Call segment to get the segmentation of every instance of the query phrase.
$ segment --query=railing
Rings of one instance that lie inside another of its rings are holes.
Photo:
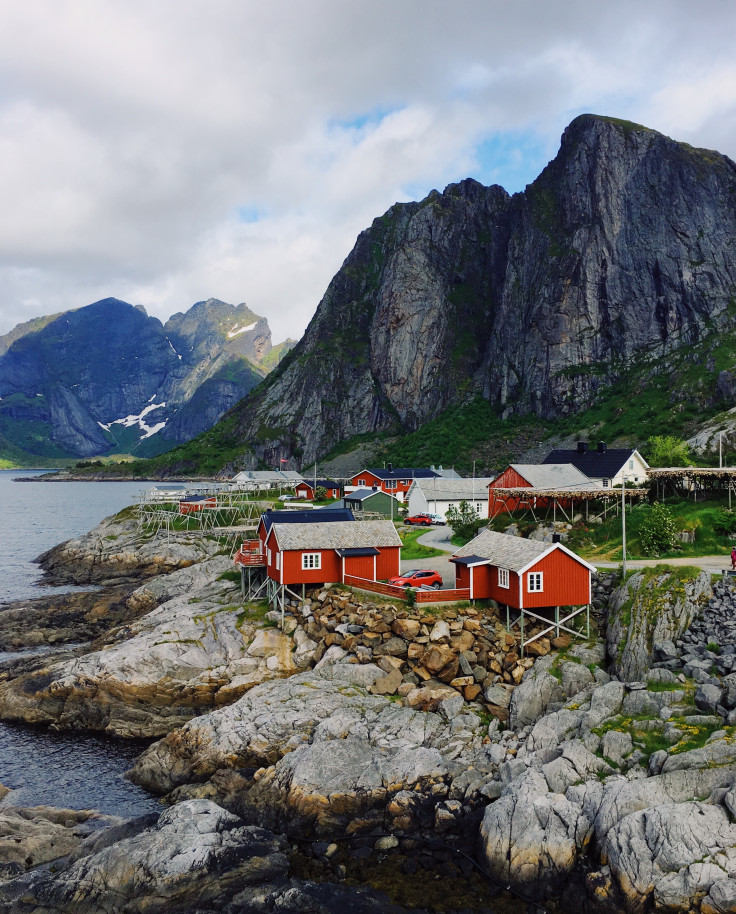
[[[407,601],[407,588],[347,575],[345,575],[342,582],[355,588],[392,597],[399,600]],[[466,588],[459,589],[437,590],[431,589],[427,590],[419,589],[415,590],[417,603],[453,602],[470,599],[470,591]]]
[[[237,564],[245,566],[262,566],[266,564],[264,554],[261,550],[261,540],[257,540],[245,541],[237,552],[233,555],[233,561]]]
[[[447,602],[470,600],[470,592],[469,588],[460,588],[456,589],[434,590],[416,590],[416,603],[422,603]]]

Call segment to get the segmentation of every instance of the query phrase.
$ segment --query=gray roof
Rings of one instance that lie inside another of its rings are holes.
[[[388,520],[358,521],[341,521],[329,523],[283,524],[274,522],[272,527],[280,550],[317,549],[335,549],[401,546],[401,541],[392,522]]]
[[[454,557],[479,556],[489,560],[494,565],[518,572],[550,549],[550,544],[484,529],[476,537],[454,554]]]
[[[344,500],[347,501],[351,500],[354,501],[358,500],[362,501],[370,497],[378,495],[391,497],[398,501],[393,493],[386,492],[378,487],[374,488],[361,487],[345,495]]]
[[[552,549],[560,549],[593,571],[597,570],[563,545],[546,543],[484,529],[470,542],[454,553],[453,559],[471,557],[477,561],[481,557],[494,565],[516,572],[520,572]]]
[[[467,500],[472,500],[474,494],[476,500],[488,500],[487,488],[493,477],[461,478],[452,478],[438,477],[433,479],[426,479],[414,480],[412,487],[416,486],[428,500],[456,501]]]
[[[295,471],[267,470],[245,470],[238,473],[232,480],[238,482],[248,481],[257,482],[284,483],[299,482],[303,480],[302,475]]]
[[[590,478],[570,463],[561,463],[557,464],[513,464],[509,466],[530,483],[530,487],[537,488],[563,488],[567,489],[578,487],[583,488],[596,486]]]

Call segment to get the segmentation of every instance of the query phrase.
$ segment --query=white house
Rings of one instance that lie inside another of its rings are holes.
[[[458,507],[462,500],[473,506],[478,516],[484,518],[488,518],[488,486],[493,477],[457,478],[436,477],[428,479],[415,479],[408,491],[408,505],[409,515],[424,513],[434,513],[446,518],[446,513],[451,506]]]
[[[608,448],[605,442],[599,442],[594,450],[585,442],[577,442],[577,449],[560,449],[551,451],[544,460],[543,464],[572,464],[594,482],[605,488],[622,485],[625,477],[627,485],[642,485],[646,483],[648,464],[636,448]]]

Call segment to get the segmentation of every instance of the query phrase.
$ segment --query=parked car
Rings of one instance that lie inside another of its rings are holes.
[[[428,514],[417,514],[415,515],[409,516],[404,519],[404,523],[407,525],[418,525],[431,526],[432,521]]]
[[[392,578],[388,580],[389,584],[402,587],[412,587],[416,588],[425,587],[431,587],[435,589],[440,589],[443,583],[443,579],[437,571],[431,570],[413,570],[403,574]]]
[[[278,497],[279,502],[280,501],[286,501],[293,500],[298,498],[299,497],[294,494],[283,494]]]
[[[432,524],[437,525],[446,525],[446,521],[444,517],[438,514],[432,513],[425,515],[430,518]]]

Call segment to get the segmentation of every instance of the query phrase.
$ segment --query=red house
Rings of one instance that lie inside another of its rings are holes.
[[[415,479],[425,479],[438,477],[442,474],[428,468],[395,468],[390,463],[387,468],[381,468],[365,469],[353,476],[349,485],[345,487],[346,493],[359,488],[377,488],[400,499],[405,501],[406,494]]]
[[[456,566],[456,588],[470,588],[470,599],[491,599],[515,609],[535,609],[562,606],[583,606],[592,603],[591,575],[596,569],[560,543],[543,543],[492,531],[486,529],[466,545],[456,552],[451,560]]]
[[[179,501],[179,514],[194,514],[201,511],[205,508],[215,508],[217,504],[215,496],[194,495],[184,498]]]
[[[495,493],[494,489],[542,489],[555,490],[577,488],[592,488],[596,485],[577,468],[569,464],[512,464],[488,485],[489,503],[489,518],[494,517],[504,511],[522,510],[528,508],[545,509],[550,501],[542,495],[530,493],[511,496]],[[560,500],[560,504],[566,505],[564,500]]]
[[[399,574],[401,541],[393,524],[389,520],[359,521],[338,521],[326,523],[272,523],[265,540],[265,563],[268,576],[280,585],[336,583],[343,581],[346,575],[372,580],[386,579]]]
[[[257,529],[257,536],[260,543],[260,552],[265,553],[266,540],[274,523],[315,523],[350,522],[355,520],[353,513],[350,509],[331,507],[298,511],[274,511],[269,509],[261,516]]]
[[[304,480],[295,487],[295,493],[298,498],[302,498],[308,500],[314,500],[315,496],[315,490],[320,487],[326,490],[326,498],[333,499],[341,498],[341,488],[340,484],[332,480],[322,479],[317,479],[316,483]]]

